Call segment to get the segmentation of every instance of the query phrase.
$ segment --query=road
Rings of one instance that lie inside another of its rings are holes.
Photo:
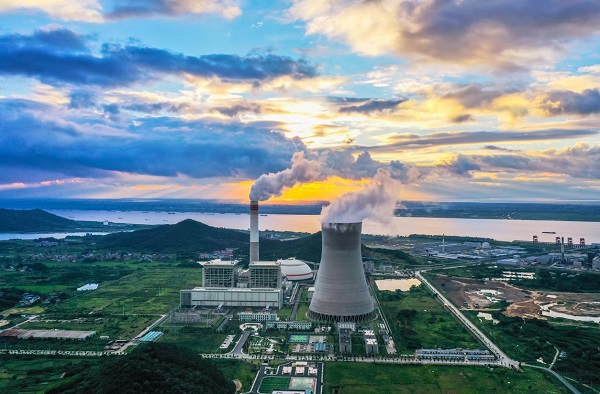
[[[416,271],[415,276],[431,290],[439,299],[446,308],[465,326],[472,332],[475,337],[495,355],[501,365],[514,368],[519,369],[519,362],[510,358],[473,323],[455,306],[444,296],[422,275],[421,271]]]
[[[133,346],[137,346],[139,338],[141,338],[147,333],[164,321],[168,315],[164,314],[166,315],[162,315],[153,323],[140,332],[136,337],[130,340],[123,346],[118,350],[113,353],[117,354],[125,354],[125,351],[128,347]]]
[[[552,369],[523,363],[522,365],[525,366],[534,368],[544,370],[552,374],[564,384],[572,393],[576,394],[580,394],[580,392],[569,382],[563,377]]]
[[[233,355],[237,358],[248,358],[246,354],[242,352],[244,344],[245,344],[248,338],[255,331],[243,331],[242,335],[231,352],[225,354],[228,355]]]

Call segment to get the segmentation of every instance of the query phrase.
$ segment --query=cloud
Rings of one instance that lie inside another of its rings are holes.
[[[600,89],[587,89],[580,93],[569,91],[556,91],[550,92],[543,97],[538,107],[547,115],[575,114],[582,115],[587,115],[600,113]]]
[[[340,108],[339,113],[361,113],[368,114],[377,112],[390,111],[396,108],[402,102],[406,101],[406,99],[384,100],[386,99],[369,99],[364,102],[358,105],[347,106]]]
[[[464,131],[454,132],[436,132],[424,135],[410,134],[396,134],[388,138],[388,142],[377,146],[357,146],[353,149],[360,150],[368,150],[372,152],[393,152],[401,150],[417,149],[421,149],[429,147],[455,145],[464,145],[497,142],[517,142],[554,140],[597,135],[599,131],[586,129],[580,130],[558,129],[545,129],[547,130],[527,131],[476,131],[468,132]]]
[[[68,21],[75,21],[93,23],[101,23],[107,20],[115,20],[129,18],[172,17],[209,14],[215,14],[227,19],[233,19],[242,14],[239,1],[235,0],[108,0],[101,1],[92,0],[3,0],[0,4],[0,12],[41,12],[52,18]]]
[[[84,38],[67,29],[56,29],[51,31],[39,30],[30,35],[11,34],[0,36],[0,74],[35,77],[45,83],[57,85],[63,84],[94,85],[109,87],[130,85],[136,82],[157,79],[166,75],[189,75],[197,77],[216,77],[224,81],[238,82],[242,81],[256,85],[285,76],[295,79],[313,78],[318,74],[316,68],[307,61],[302,59],[295,60],[288,57],[271,54],[248,56],[217,54],[190,56],[161,49],[138,46],[124,46],[113,44],[103,44],[100,54],[93,54],[87,46]]]
[[[68,0],[3,0],[0,4],[0,13],[5,12],[30,12],[35,11],[44,13],[53,18],[68,21],[76,21],[96,23],[103,20],[101,4],[95,0],[80,0],[76,1]]]
[[[173,17],[178,16],[206,14],[216,14],[228,19],[232,19],[242,14],[238,1],[234,0],[131,0],[116,0],[112,2],[112,9],[105,14],[108,19],[120,19],[136,17],[147,17],[166,16]]]
[[[291,18],[306,21],[306,34],[319,34],[344,43],[360,54],[375,56],[392,54],[430,61],[450,63],[466,66],[489,66],[505,69],[529,68],[531,60],[543,59],[560,50],[571,40],[593,36],[599,31],[600,5],[597,1],[582,0],[566,2],[562,0],[546,0],[541,7],[538,0],[512,1],[508,0],[490,1],[468,0],[430,0],[426,1],[400,0],[355,1],[349,0],[297,0],[289,11]]]
[[[304,148],[300,141],[286,138],[278,130],[279,124],[272,122],[260,122],[245,124],[233,121],[219,122],[213,119],[194,120],[190,121],[166,117],[142,118],[124,129],[110,125],[101,117],[76,121],[65,117],[69,114],[47,104],[23,100],[1,99],[0,104],[0,117],[3,121],[0,136],[0,183],[40,181],[68,177],[107,177],[110,172],[117,172],[172,177],[182,174],[194,178],[225,177],[255,178],[264,173],[282,170],[286,168],[293,153]]]
[[[506,154],[492,155],[458,155],[444,165],[450,172],[461,175],[476,170],[492,172],[504,171],[515,172],[564,174],[576,178],[600,179],[600,145],[592,146],[578,142],[575,146],[562,149],[552,149],[540,152],[514,152]]]

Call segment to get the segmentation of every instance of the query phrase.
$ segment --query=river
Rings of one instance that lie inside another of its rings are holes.
[[[363,233],[368,234],[406,235],[415,234],[468,236],[490,238],[502,241],[531,240],[533,235],[538,235],[540,242],[554,242],[555,236],[570,237],[578,244],[580,238],[585,238],[587,244],[600,242],[600,222],[547,221],[527,220],[474,219],[405,217],[392,217],[389,223],[383,224],[366,221],[363,226]],[[205,223],[212,226],[247,230],[249,226],[249,214],[181,212],[81,210],[47,210],[52,213],[72,220],[105,221],[120,223],[149,224],[174,224],[188,218]],[[259,230],[293,231],[314,233],[320,230],[320,215],[310,215],[268,214],[259,216]],[[54,236],[50,234],[0,234],[0,240],[15,238],[25,239],[38,238],[35,236]],[[553,231],[557,234],[544,234],[543,231]],[[70,234],[56,234],[55,237],[63,237]]]

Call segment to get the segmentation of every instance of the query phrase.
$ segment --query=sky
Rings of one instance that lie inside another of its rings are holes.
[[[1,0],[0,5],[0,198],[176,198],[248,200],[251,189],[254,198],[275,203],[331,200],[347,192],[359,190],[383,173],[400,183],[399,200],[446,201],[600,201],[600,3],[596,0],[374,0],[366,1],[326,0],[79,0]]]

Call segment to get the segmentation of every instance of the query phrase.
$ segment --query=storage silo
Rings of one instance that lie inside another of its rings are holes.
[[[322,255],[315,285],[315,291],[309,306],[308,317],[313,320],[323,322],[363,322],[373,320],[376,316],[373,299],[370,294],[363,268],[361,250],[361,235],[362,223],[322,223]]]

